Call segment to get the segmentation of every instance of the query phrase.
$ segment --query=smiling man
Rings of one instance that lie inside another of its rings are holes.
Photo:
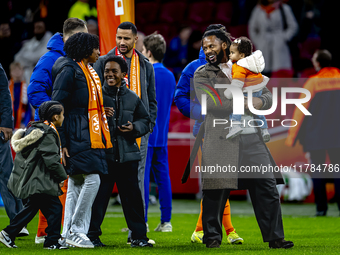
[[[203,242],[209,248],[219,248],[222,240],[222,228],[221,224],[224,209],[231,190],[240,189],[248,189],[252,200],[254,210],[262,235],[264,242],[269,242],[269,248],[289,248],[293,246],[293,242],[283,240],[284,236],[279,196],[275,185],[284,183],[280,173],[278,177],[272,173],[263,174],[259,173],[242,174],[237,172],[230,172],[216,171],[215,173],[209,172],[201,173],[202,179],[203,201],[203,214],[202,218],[204,235]],[[216,87],[216,92],[221,99],[221,104],[215,104],[211,97],[207,97],[207,114],[198,134],[194,147],[199,143],[204,135],[204,145],[202,149],[202,166],[207,168],[213,166],[241,168],[245,166],[276,165],[260,134],[259,129],[244,125],[243,132],[240,136],[229,140],[225,138],[228,132],[224,127],[219,125],[214,127],[214,119],[228,118],[233,109],[233,101],[224,97],[224,89]],[[197,97],[200,101],[205,89],[215,88],[215,84],[230,84],[232,79],[228,61],[229,49],[231,41],[228,33],[221,29],[209,30],[203,35],[202,46],[208,63],[198,68],[194,75],[194,86]],[[265,88],[261,97],[254,99],[253,105],[257,109],[268,109],[272,103],[272,94]],[[243,117],[246,123],[253,117],[245,114]]]
[[[156,122],[157,109],[157,105],[155,87],[155,78],[153,66],[145,56],[133,47],[138,39],[136,26],[130,22],[123,22],[118,26],[116,34],[116,46],[105,56],[101,56],[94,66],[95,69],[104,85],[108,82],[104,80],[104,73],[106,56],[113,54],[114,55],[122,57],[126,62],[128,66],[128,69],[124,78],[125,82],[125,86],[136,93],[143,103],[150,116],[149,132],[137,140],[137,143],[140,147],[141,159],[138,164],[138,179],[139,187],[141,191],[144,205],[144,176],[147,150],[148,146],[148,138],[154,127]],[[96,214],[101,213],[101,209],[99,207],[97,212],[96,210],[92,211],[92,221],[88,235],[90,239],[101,244],[99,237],[101,235],[100,226],[96,225],[93,219],[97,218]],[[128,239],[128,244],[130,241],[130,237]]]

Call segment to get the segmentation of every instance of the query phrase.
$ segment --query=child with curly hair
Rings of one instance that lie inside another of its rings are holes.
[[[244,88],[251,87],[253,92],[252,97],[260,97],[262,94],[262,90],[268,82],[269,78],[261,74],[265,65],[261,50],[258,50],[252,53],[252,49],[253,47],[251,41],[246,37],[241,37],[234,40],[231,45],[229,59],[234,63],[232,67],[232,77],[233,79],[231,85],[237,87],[242,88],[243,92],[248,91]],[[241,126],[241,115],[231,113],[229,119],[234,124],[230,129],[226,138],[231,139],[244,132]],[[270,135],[268,131],[268,126],[265,117],[262,115],[256,115],[257,120],[257,124],[261,127],[261,131],[264,142],[268,142],[270,139]],[[226,89],[224,93],[227,99],[232,99],[232,94],[230,89]],[[247,97],[247,92],[243,94]]]
[[[15,196],[22,199],[28,199],[24,207],[15,217],[8,226],[0,232],[0,241],[9,248],[17,248],[14,242],[15,238],[25,225],[31,221],[40,209],[46,218],[48,223],[46,230],[47,235],[43,247],[46,249],[68,249],[61,244],[60,236],[62,213],[62,205],[58,197],[62,194],[61,188],[65,179],[67,179],[67,175],[62,164],[61,151],[61,144],[58,132],[56,128],[62,125],[64,118],[64,108],[59,102],[53,101],[46,101],[39,108],[39,116],[41,121],[34,122],[30,122],[26,129],[19,129],[13,136],[11,142],[13,149],[17,153],[14,162],[14,167],[8,182],[8,187]]]

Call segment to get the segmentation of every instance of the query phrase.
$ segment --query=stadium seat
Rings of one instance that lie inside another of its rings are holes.
[[[205,23],[210,21],[211,20],[215,5],[215,3],[210,1],[205,1],[203,2],[197,2],[190,4],[189,9],[188,20],[192,22],[201,23]]]
[[[138,26],[143,25],[147,23],[152,23],[156,21],[159,11],[159,3],[155,2],[143,2],[141,3],[137,3],[136,6],[136,12],[135,10],[136,18],[136,23]]]
[[[231,23],[232,13],[232,2],[230,1],[224,1],[226,2],[221,2],[216,5],[216,12],[215,19],[215,23],[220,23],[226,26],[227,26]]]
[[[248,31],[248,26],[246,25],[238,25],[236,26],[230,26],[228,30],[232,37],[239,38],[237,37],[245,36],[249,38]]]
[[[187,5],[185,2],[181,2],[177,1],[175,2],[170,2],[162,4],[160,13],[159,17],[159,21],[164,22],[166,22],[170,24],[173,23],[178,23],[183,21],[184,19],[184,15],[186,11],[187,7]]]
[[[304,42],[299,45],[300,51],[300,58],[310,60],[317,49],[319,49],[321,44],[321,39],[319,38],[307,38]]]
[[[167,43],[168,44],[172,38],[176,35],[176,27],[163,23],[159,24],[149,25],[147,25],[144,27],[143,32],[147,35],[151,34],[156,31],[163,36]]]
[[[300,78],[307,78],[311,76],[312,75],[316,74],[316,72],[314,68],[315,67],[310,67],[312,68],[307,68],[303,70],[300,74]]]

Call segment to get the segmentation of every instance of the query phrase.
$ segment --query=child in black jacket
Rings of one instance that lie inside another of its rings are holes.
[[[138,138],[148,133],[150,121],[149,115],[143,103],[136,93],[127,88],[124,79],[128,69],[127,65],[124,59],[118,56],[108,55],[105,61],[104,77],[106,82],[103,87],[103,95],[105,111],[108,118],[110,132],[113,148],[107,149],[106,155],[107,159],[109,175],[101,175],[101,184],[96,198],[92,208],[91,222],[88,236],[95,246],[105,246],[99,239],[101,232],[100,227],[102,223],[114,185],[116,182],[121,199],[123,209],[127,224],[132,233],[131,247],[152,247],[152,244],[148,243],[148,239],[146,235],[146,227],[144,219],[144,212],[143,203],[137,177],[138,171],[138,161],[141,159],[139,149]]]

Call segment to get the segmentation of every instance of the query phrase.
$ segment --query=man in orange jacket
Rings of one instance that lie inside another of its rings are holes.
[[[316,216],[325,216],[328,208],[327,204],[326,187],[326,183],[334,179],[335,189],[339,211],[340,209],[340,175],[339,171],[340,163],[340,134],[339,130],[340,120],[337,118],[340,107],[340,69],[331,66],[332,57],[330,52],[326,50],[317,50],[313,56],[312,61],[317,74],[311,76],[304,85],[304,88],[310,91],[312,99],[302,105],[313,115],[306,116],[296,107],[293,118],[298,124],[294,127],[290,128],[286,142],[286,146],[293,146],[298,139],[303,147],[304,151],[309,153],[311,163],[309,167],[313,181],[314,187],[315,201],[317,209]],[[332,163],[328,165],[325,164],[327,152]],[[299,98],[304,97],[302,94]]]

